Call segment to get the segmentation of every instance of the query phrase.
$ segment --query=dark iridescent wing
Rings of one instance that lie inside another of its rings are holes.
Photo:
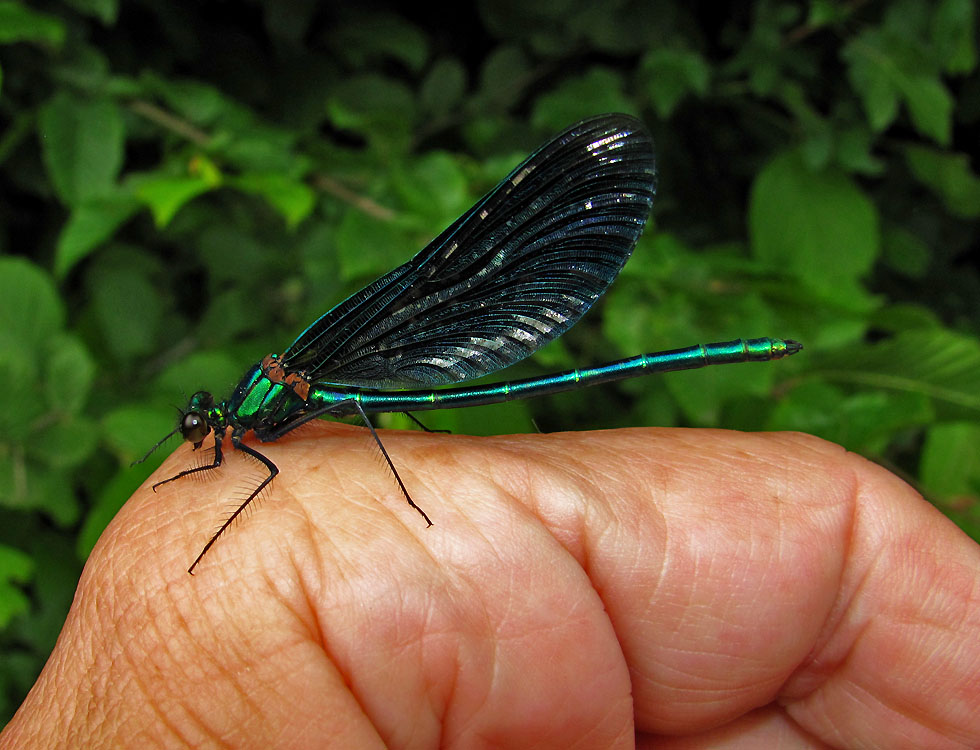
[[[604,292],[630,255],[650,213],[657,183],[652,140],[641,122],[625,114],[595,116],[573,126],[535,152],[494,189],[411,260],[356,293],[319,318],[282,354],[282,366],[313,381],[381,388],[423,387],[454,383],[485,375],[521,360],[572,326]]]

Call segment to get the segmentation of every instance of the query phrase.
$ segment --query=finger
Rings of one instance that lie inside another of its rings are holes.
[[[582,463],[575,480],[593,489],[578,526],[569,521],[572,491],[555,493],[556,481],[527,494],[538,515],[584,567],[602,597],[630,668],[638,729],[658,733],[687,733],[722,723],[773,700],[785,705],[794,719],[815,738],[900,746],[970,746],[980,739],[980,718],[975,710],[980,694],[980,606],[980,548],[904,483],[880,468],[825,442],[799,435],[752,435],[699,431],[624,431],[581,442],[579,435],[555,436],[550,444],[557,456],[572,456]],[[633,471],[613,472],[607,467],[633,465]]]

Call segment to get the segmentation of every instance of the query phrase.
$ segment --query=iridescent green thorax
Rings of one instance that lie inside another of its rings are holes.
[[[276,355],[269,355],[246,373],[229,400],[214,410],[223,413],[214,415],[223,422],[227,421],[236,426],[252,429],[258,426],[279,424],[307,405],[306,399],[310,386],[298,373],[286,373],[279,363]]]

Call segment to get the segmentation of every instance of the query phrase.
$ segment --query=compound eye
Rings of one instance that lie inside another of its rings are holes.
[[[210,427],[204,417],[200,414],[196,412],[188,412],[183,417],[180,424],[180,431],[184,439],[189,442],[196,444],[200,443],[210,432]]]

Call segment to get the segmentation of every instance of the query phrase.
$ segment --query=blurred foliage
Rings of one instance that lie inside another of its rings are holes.
[[[427,415],[430,426],[477,434],[543,429],[679,424],[810,431],[899,471],[975,537],[980,529],[980,276],[975,261],[980,200],[976,7],[970,0],[755,2],[736,5],[727,16],[700,3],[566,0],[543,4],[488,0],[446,8],[324,4],[309,0],[249,0],[239,3],[173,3],[160,0],[0,0],[0,500],[0,715],[9,716],[35,678],[61,627],[83,560],[107,522],[156,464],[129,465],[173,425],[175,404],[200,387],[224,395],[254,360],[285,347],[306,324],[362,284],[408,258],[546,138],[583,116],[621,109],[644,117],[657,140],[661,179],[654,223],[604,302],[569,334],[514,370],[515,377],[705,341],[766,334],[800,339],[807,349],[792,360],[647,378],[531,402]],[[407,426],[397,414],[381,424]]]

